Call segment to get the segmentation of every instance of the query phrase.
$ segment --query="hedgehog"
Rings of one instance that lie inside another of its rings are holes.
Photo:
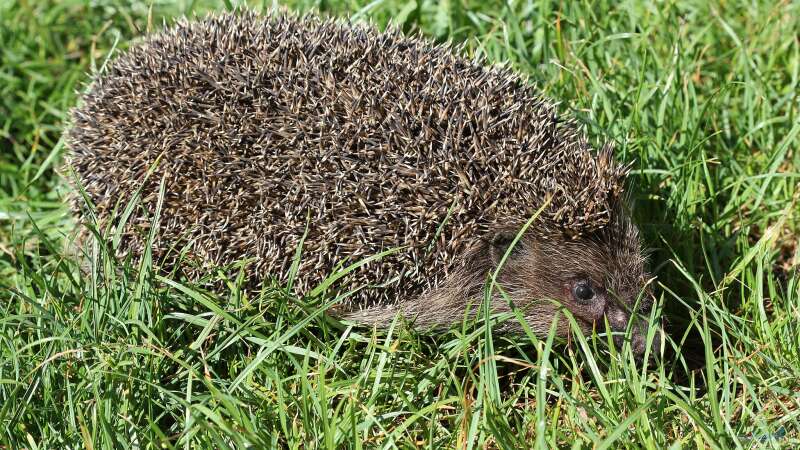
[[[445,327],[477,313],[483,298],[497,313],[517,309],[533,331],[546,336],[558,311],[568,310],[584,332],[631,330],[631,349],[642,354],[648,325],[637,318],[648,314],[653,303],[639,235],[627,209],[622,187],[630,168],[614,161],[612,145],[591,146],[575,119],[560,117],[555,103],[543,97],[523,76],[476,58],[461,57],[458,49],[396,30],[309,15],[236,11],[180,21],[132,45],[95,77],[72,112],[66,138],[76,191],[72,204],[76,216],[119,227],[119,252],[140,258],[147,250],[160,271],[175,271],[195,282],[218,267],[244,271],[246,284],[254,290],[268,282],[287,283],[302,296],[338,270],[347,267],[334,287],[343,298],[332,314],[358,324],[384,326],[400,314],[417,328]],[[559,320],[558,335],[571,333],[567,320]],[[136,207],[123,214],[124,207],[134,199]]]

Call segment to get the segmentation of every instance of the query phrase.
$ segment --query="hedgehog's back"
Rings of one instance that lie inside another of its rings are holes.
[[[119,201],[123,206],[141,186],[141,205],[127,223],[123,248],[139,254],[158,199],[159,182],[165,179],[165,193],[154,257],[170,267],[181,249],[200,266],[184,270],[193,278],[210,267],[254,257],[249,272],[256,281],[270,274],[282,280],[287,274],[297,245],[307,229],[298,287],[316,284],[344,260],[354,262],[396,246],[404,249],[354,273],[348,280],[357,283],[377,283],[396,277],[394,290],[360,292],[361,299],[417,295],[458,263],[457,257],[496,224],[513,227],[525,222],[549,193],[554,196],[539,229],[572,234],[600,227],[609,219],[609,207],[619,194],[621,172],[606,155],[596,159],[572,127],[557,123],[554,108],[536,96],[518,77],[453,56],[449,50],[391,32],[314,19],[244,13],[181,24],[136,46],[113,62],[84,95],[84,104],[73,112],[74,125],[70,131],[71,162],[102,220],[107,220]]]

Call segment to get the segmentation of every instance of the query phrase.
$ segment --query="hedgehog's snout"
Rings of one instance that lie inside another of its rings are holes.
[[[638,322],[634,324],[630,334],[630,343],[632,351],[638,358],[642,358],[647,350],[647,345],[649,329],[646,319],[642,318],[638,318]],[[649,355],[651,359],[660,355],[661,345],[660,334],[664,331],[658,327],[651,343]],[[623,347],[625,338],[623,329],[622,333],[615,335],[614,339],[615,345],[619,348]]]
[[[631,312],[627,310],[622,306],[616,303],[611,303],[608,307],[605,314],[613,334],[613,339],[614,343],[618,349],[622,349],[626,339],[630,339],[630,345],[633,353],[639,357],[643,356],[647,348],[647,338],[650,327],[648,323],[648,318],[641,314],[645,311]],[[651,344],[650,355],[652,357],[660,353],[660,342],[659,335],[662,331],[659,326]],[[630,334],[625,333],[630,325]]]

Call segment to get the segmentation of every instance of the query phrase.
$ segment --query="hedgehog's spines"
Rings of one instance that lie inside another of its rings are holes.
[[[257,259],[250,269],[254,278],[285,274],[306,226],[306,212],[312,212],[299,289],[308,287],[344,259],[359,260],[400,244],[409,249],[350,275],[353,282],[370,283],[400,276],[396,289],[382,291],[385,297],[418,295],[462,262],[457,257],[494,227],[522,225],[550,194],[553,198],[531,231],[543,239],[574,238],[605,229],[613,219],[627,168],[616,165],[607,146],[594,154],[574,119],[559,119],[556,105],[540,96],[525,80],[505,67],[488,67],[453,55],[452,45],[432,45],[418,37],[405,37],[395,26],[380,34],[372,25],[284,13],[261,16],[246,10],[193,21],[180,20],[170,29],[148,37],[117,58],[90,86],[83,105],[73,111],[68,140],[73,153],[71,160],[101,214],[110,214],[113,200],[124,199],[138,187],[143,171],[159,153],[166,154],[159,173],[171,177],[160,234],[153,250],[155,258],[167,257],[167,249],[192,228],[190,255],[206,265],[228,264],[247,254]],[[146,213],[135,214],[122,240],[129,250],[140,253],[144,244],[139,234],[147,224]],[[142,191],[142,210],[148,210],[158,189],[148,181]],[[437,234],[438,223],[453,207],[449,223]]]

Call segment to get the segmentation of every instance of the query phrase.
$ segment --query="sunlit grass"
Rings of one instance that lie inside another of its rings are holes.
[[[69,247],[77,229],[65,206],[64,183],[57,174],[65,149],[60,138],[65,120],[91,73],[134,38],[176,16],[233,7],[238,1],[0,1],[0,448],[565,448],[789,448],[800,446],[800,249],[800,5],[795,2],[613,2],[345,1],[287,2],[294,11],[314,9],[386,26],[387,21],[440,42],[464,43],[464,53],[525,73],[543,92],[584,123],[593,141],[612,140],[619,159],[634,162],[629,189],[636,219],[648,244],[660,299],[654,315],[667,319],[664,357],[647,367],[603,343],[605,336],[575,336],[569,343],[529,334],[511,336],[491,331],[514,316],[482,317],[434,334],[409,331],[399,319],[384,331],[350,327],[323,314],[347,288],[296,299],[282,286],[267,286],[258,294],[243,295],[235,278],[221,283],[228,288],[213,294],[174,277],[155,275],[147,258],[140,265],[115,257],[112,249],[95,244],[81,258]],[[273,2],[249,2],[252,7],[269,11]]]

